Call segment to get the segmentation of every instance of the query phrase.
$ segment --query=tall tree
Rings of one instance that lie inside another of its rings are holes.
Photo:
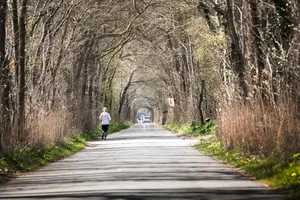
[[[12,3],[12,8],[13,18],[12,16],[13,22],[14,39],[14,43],[15,59],[15,74],[16,84],[19,85],[19,46],[20,48],[19,39],[20,39],[19,32],[19,22],[18,5],[18,1],[16,0],[12,0],[11,5]]]
[[[9,67],[6,56],[6,30],[7,8],[7,0],[0,0],[0,92],[1,96],[0,109],[0,118],[1,116],[0,123],[1,121],[0,128],[0,150],[1,152],[6,144],[7,144],[6,141],[11,132],[10,111],[10,106],[9,99],[11,87],[10,78],[10,74]]]
[[[19,21],[20,35],[19,33],[20,40],[19,38],[20,43],[20,47],[19,52],[20,53],[19,60],[20,74],[19,95],[19,118],[18,122],[19,128],[19,141],[22,141],[23,133],[25,122],[25,101],[26,81],[25,83],[26,72],[25,68],[26,68],[25,62],[26,56],[25,50],[26,46],[26,24],[25,24],[27,8],[27,0],[23,0],[21,4],[21,8]]]

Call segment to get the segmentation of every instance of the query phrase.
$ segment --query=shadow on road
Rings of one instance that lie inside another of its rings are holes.
[[[225,199],[236,200],[271,200],[278,199],[278,195],[272,193],[268,193],[255,188],[242,190],[234,188],[223,190],[191,189],[187,188],[185,189],[181,189],[171,190],[169,189],[136,191],[136,190],[121,192],[119,190],[99,193],[92,191],[65,193],[34,194],[26,195],[19,197],[15,196],[7,199],[66,199],[86,199],[109,200],[163,200],[167,199],[178,200],[184,199],[197,200],[221,200]]]
[[[157,200],[161,199],[220,200],[283,200],[279,194],[262,186],[221,163],[207,156],[201,154],[170,133],[154,125],[149,125],[146,129],[141,125],[113,135],[106,141],[96,141],[99,145],[94,148],[89,148],[66,159],[62,160],[40,169],[36,172],[29,173],[0,187],[0,199],[88,199],[111,200]]]

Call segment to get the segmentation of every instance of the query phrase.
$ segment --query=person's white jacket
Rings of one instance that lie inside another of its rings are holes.
[[[99,118],[102,122],[102,125],[109,125],[110,120],[111,122],[111,117],[109,113],[107,112],[102,112],[99,117]]]

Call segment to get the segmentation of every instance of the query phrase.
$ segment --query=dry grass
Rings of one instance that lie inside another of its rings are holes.
[[[74,123],[72,119],[72,115],[64,112],[65,111],[56,111],[45,115],[41,115],[38,117],[32,118],[32,120],[28,120],[27,125],[28,125],[27,132],[26,136],[27,146],[44,145],[55,143],[62,141],[67,137],[76,136],[81,132],[79,128],[73,126]]]
[[[251,105],[235,104],[231,106],[224,106],[219,115],[218,136],[228,149],[238,148],[245,153],[255,155],[259,155],[268,156],[275,153],[279,153],[285,157],[288,157],[300,151],[300,120],[297,116],[298,106],[287,101],[283,101],[275,108],[264,105],[258,102]]]
[[[32,147],[37,146],[41,147],[62,142],[66,139],[75,136],[79,136],[82,132],[91,130],[95,128],[99,122],[97,114],[95,111],[91,114],[85,106],[74,104],[73,106],[69,104],[69,108],[62,106],[56,109],[52,109],[52,111],[48,111],[48,109],[39,108],[35,107],[28,108],[25,123],[26,124],[25,129],[19,130],[17,122],[17,116],[15,116],[15,119],[11,128],[12,130],[10,135],[2,138],[0,136],[0,140],[5,143],[5,148],[0,149],[0,153],[9,151],[16,148],[23,147]]]

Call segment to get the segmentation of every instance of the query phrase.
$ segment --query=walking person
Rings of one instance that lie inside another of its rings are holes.
[[[102,124],[102,140],[105,139],[105,141],[108,133],[109,124],[111,120],[111,116],[110,115],[107,111],[107,108],[105,107],[104,106],[103,111],[100,115],[99,118],[101,120]]]

